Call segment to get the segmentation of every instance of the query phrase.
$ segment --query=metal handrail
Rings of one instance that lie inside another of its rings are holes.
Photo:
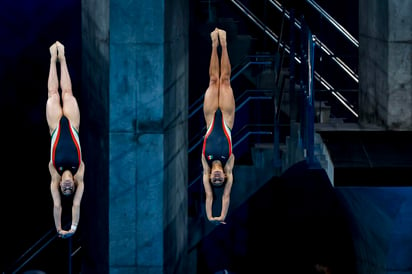
[[[252,135],[270,135],[274,134],[270,131],[248,131],[247,133],[240,138],[238,142],[237,142],[233,145],[233,149],[237,147],[236,146],[243,142],[247,138]]]
[[[28,263],[38,254],[48,246],[51,242],[57,238],[57,234],[55,234],[52,238],[47,241],[41,246],[37,249],[36,249],[34,253],[25,260],[15,269],[14,269],[13,273],[17,273]],[[33,245],[33,247],[28,250],[30,250],[35,247]],[[25,253],[26,256],[29,253]],[[38,243],[37,241],[36,245]]]
[[[315,37],[315,42],[317,47],[320,49],[332,59],[341,69],[345,72],[357,83],[359,82],[358,78],[359,78],[357,74],[344,62],[331,51],[319,38]]]
[[[270,30],[249,10],[241,3],[237,0],[228,0],[236,6],[253,22],[270,37],[273,41],[277,43],[284,48],[287,53],[290,54],[290,49],[286,44],[279,42],[279,37]],[[334,53],[324,44],[316,37],[316,45],[329,56],[333,58],[331,59],[336,63],[358,84],[358,75],[353,72],[340,58],[336,58]],[[318,72],[314,71],[315,79],[324,87],[329,90],[337,90],[322,77],[320,76]],[[286,18],[290,19],[290,14],[284,10],[282,5],[278,1],[274,0],[268,0],[273,5],[286,16]],[[342,105],[349,110],[355,117],[358,117],[358,113],[354,109],[352,105],[346,103]],[[345,98],[340,94],[339,95],[335,92],[331,92],[341,103],[348,100],[341,98]],[[301,30],[301,24],[298,20],[294,20],[294,24],[297,28]],[[295,54],[294,59],[297,63],[302,64],[300,58]]]
[[[242,68],[243,69],[241,69],[233,75],[231,79],[233,80],[233,79],[237,78],[238,74],[239,75],[251,65],[269,65],[273,63],[270,61],[249,61],[249,62],[245,64]]]
[[[344,105],[346,109],[347,109],[356,117],[358,117],[359,116],[354,109],[354,106],[351,104],[349,102],[344,96],[340,94],[338,90],[337,90],[329,83],[323,78],[320,75],[320,74],[315,71],[314,73],[314,77],[317,81],[321,83],[321,85],[325,87],[326,90],[330,91],[333,96],[343,105]]]
[[[356,39],[341,25],[331,16],[316,3],[315,1],[311,0],[306,0],[307,4],[308,3],[315,9],[325,18],[327,19],[329,23],[333,26],[348,40],[356,47],[358,48],[359,47],[359,43],[357,39]]]
[[[332,60],[340,67],[358,84],[358,75],[343,62],[340,58],[336,57],[332,50],[331,50],[317,37],[315,37],[315,41],[318,48],[322,50],[326,54],[331,57]],[[349,32],[344,28],[325,11],[318,5],[314,1],[310,0],[305,0],[308,2],[319,12],[328,19],[329,22],[336,28],[351,42],[357,47],[359,47],[359,44],[357,40],[351,36]],[[278,1],[274,0],[268,0],[278,11],[285,12],[285,17],[290,20],[290,15],[288,11],[283,11],[283,7]],[[300,30],[302,29],[302,25],[300,21],[296,19],[294,21],[294,25]]]
[[[239,10],[243,12],[243,14],[247,16],[252,22],[254,22],[257,27],[258,27],[275,42],[281,47],[284,48],[287,53],[291,53],[290,52],[288,45],[279,40],[279,36],[275,34],[272,30],[268,29],[266,25],[260,20],[244,5],[239,1],[235,0],[228,0],[231,2],[236,6],[237,6]]]
[[[34,258],[54,241],[58,238],[58,233],[57,235],[56,231],[54,227],[48,231],[38,240],[30,247],[8,268],[7,272],[3,272],[3,274],[8,273],[18,273],[25,266]],[[71,250],[71,245],[72,237],[68,239],[69,243],[69,273],[71,273],[71,259],[81,248],[81,246],[77,247],[73,253]],[[70,225],[71,221],[66,224]]]

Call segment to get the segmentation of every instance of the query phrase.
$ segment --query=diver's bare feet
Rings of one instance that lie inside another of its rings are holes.
[[[221,29],[217,29],[218,31],[218,33],[220,44],[222,47],[226,47],[227,45],[226,35],[226,31],[225,31]]]
[[[64,45],[59,42],[60,41],[56,41],[56,43],[58,54],[58,59],[61,60],[65,59],[65,50]]]
[[[49,49],[51,57],[51,61],[56,61],[57,57],[57,46],[55,42],[54,44],[49,47]]]
[[[212,42],[212,45],[213,47],[217,47],[219,44],[218,30],[216,27],[215,30],[210,33],[211,38]]]

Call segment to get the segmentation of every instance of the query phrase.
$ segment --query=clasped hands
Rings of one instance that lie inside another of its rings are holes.
[[[58,237],[63,238],[63,239],[68,238],[72,236],[73,236],[76,231],[77,227],[77,225],[72,225],[70,229],[71,230],[65,231],[67,230],[59,230],[58,233]]]
[[[209,218],[207,219],[213,224],[218,225],[222,224],[226,224],[225,220],[224,222],[224,217],[220,216],[219,217],[215,217]]]

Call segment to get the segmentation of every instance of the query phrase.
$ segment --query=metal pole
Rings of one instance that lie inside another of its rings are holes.
[[[308,40],[308,61],[307,59],[308,65],[308,94],[307,101],[308,99],[307,105],[308,109],[307,116],[307,135],[308,155],[309,165],[312,166],[315,164],[314,151],[314,133],[315,135],[314,126],[314,97],[315,99],[313,83],[314,67],[314,44],[315,36],[308,30],[307,42]]]

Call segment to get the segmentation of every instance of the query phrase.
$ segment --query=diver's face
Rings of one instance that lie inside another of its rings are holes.
[[[225,179],[225,175],[222,169],[216,169],[211,171],[211,174],[210,178],[212,185],[219,186],[223,184]]]
[[[67,179],[63,181],[62,181],[60,185],[61,191],[64,194],[62,195],[68,196],[72,194],[73,194],[74,190],[74,183],[72,179]]]

